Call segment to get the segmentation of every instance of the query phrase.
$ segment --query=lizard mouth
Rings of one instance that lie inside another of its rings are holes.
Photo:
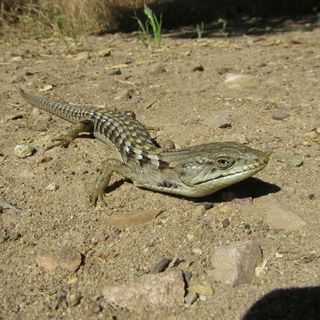
[[[250,177],[251,176],[260,171],[267,165],[269,159],[267,156],[266,158],[254,163],[247,165],[222,172],[221,173],[220,175],[216,175],[213,177],[207,177],[209,178],[202,181],[200,181],[195,185],[199,186],[214,182],[225,182],[226,186],[232,183],[238,182]]]

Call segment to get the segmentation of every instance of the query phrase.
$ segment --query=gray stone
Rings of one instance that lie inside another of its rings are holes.
[[[297,214],[288,209],[273,196],[269,196],[264,199],[259,200],[259,202],[262,207],[263,212],[262,216],[264,221],[274,228],[288,230],[296,230],[302,228],[306,224]]]
[[[254,88],[258,86],[259,82],[254,76],[245,74],[241,74],[227,73],[226,76],[225,83],[228,88],[231,89],[237,90]]]
[[[30,156],[34,154],[35,150],[36,149],[32,146],[28,144],[19,144],[14,147],[14,153],[20,158],[25,158]]]
[[[214,268],[212,274],[215,280],[230,285],[239,285],[237,284],[248,282],[255,277],[255,269],[262,259],[261,249],[257,243],[253,241],[241,241],[227,246],[221,246],[216,248],[214,253],[211,258],[211,262]]]
[[[121,285],[110,285],[106,286],[102,289],[102,293],[107,303],[117,306],[121,308],[126,308],[132,311],[140,312],[144,312],[149,309],[158,310],[163,307],[173,307],[179,305],[184,305],[185,285],[182,272],[178,270],[173,270],[157,274],[147,274],[134,281]]]
[[[299,167],[303,165],[303,156],[298,154],[293,154],[279,153],[275,155],[275,156],[277,160],[278,161],[285,164],[290,167]]]
[[[215,129],[220,128],[225,128],[230,127],[232,126],[230,117],[221,114],[217,114],[217,115],[207,117],[204,121],[204,124]]]

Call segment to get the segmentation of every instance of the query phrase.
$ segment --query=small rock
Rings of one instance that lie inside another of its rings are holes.
[[[20,62],[24,59],[20,56],[14,56],[16,57],[12,57],[11,60],[11,61],[16,62]]]
[[[231,121],[231,119],[227,116],[220,114],[216,115],[207,117],[204,121],[204,124],[215,129],[220,128],[227,128],[232,126]]]
[[[151,265],[150,272],[151,273],[159,273],[165,271],[168,267],[172,259],[170,258],[164,258],[158,262],[152,266]]]
[[[197,66],[192,69],[192,71],[197,72],[203,72],[204,71],[204,67],[201,65]]]
[[[37,263],[47,271],[52,272],[59,268],[70,272],[74,272],[78,269],[82,262],[82,258],[81,254],[72,248],[66,247],[59,250],[40,249],[36,255],[36,259]]]
[[[289,117],[290,116],[288,112],[286,110],[282,109],[277,109],[273,111],[272,115],[272,119],[277,120],[283,120]]]
[[[121,91],[120,91],[114,99],[117,100],[128,100],[132,98],[133,93],[133,89],[125,89]]]
[[[124,214],[120,216],[112,216],[104,219],[101,224],[103,226],[107,225],[108,226],[112,226],[116,227],[120,229],[125,228],[129,226],[141,224],[143,224],[157,217],[162,211],[160,210],[143,210],[139,211],[135,211]]]
[[[77,60],[89,60],[91,57],[89,53],[90,52],[82,51],[84,52],[80,52],[75,58]]]
[[[227,228],[230,224],[230,220],[227,218],[223,220],[222,220],[221,224],[223,228]]]
[[[308,195],[308,199],[310,200],[314,200],[315,199],[315,195],[316,194],[312,193]]]
[[[242,144],[248,144],[249,142],[247,138],[244,134],[237,134],[239,135],[235,136],[234,140]]]
[[[106,73],[109,75],[121,75],[121,73],[122,73],[120,68],[112,68]]]
[[[253,241],[239,241],[241,242],[234,243],[228,246],[221,246],[216,248],[211,260],[214,269],[212,273],[215,280],[232,285],[237,285],[241,283],[248,282],[255,276],[255,268],[262,259],[261,249],[257,243]]]
[[[212,296],[214,293],[213,289],[209,286],[199,284],[189,285],[188,290],[190,292],[194,292],[200,295],[207,296]]]
[[[185,297],[185,304],[188,305],[192,305],[198,298],[198,294],[195,292],[188,292],[186,296]]]
[[[196,205],[194,209],[192,211],[192,216],[196,217],[200,217],[203,216],[203,215],[206,211],[206,207],[203,205]]]
[[[284,163],[289,167],[299,167],[303,165],[303,156],[298,154],[292,154],[294,155],[282,153],[279,153],[275,155],[275,156],[278,162]]]
[[[196,254],[200,256],[202,255],[203,251],[199,248],[194,248],[193,250],[192,248],[192,253]]]
[[[46,188],[46,190],[53,192],[59,189],[59,186],[54,183],[49,184]]]
[[[240,74],[228,73],[226,75],[225,83],[229,89],[241,89],[248,88],[248,89],[257,87],[259,83],[259,81],[253,76],[244,74]]]
[[[305,136],[312,141],[319,141],[320,137],[320,129],[313,129],[312,131],[305,133]]]
[[[296,230],[302,228],[306,224],[297,214],[289,210],[273,196],[269,196],[264,199],[260,199],[259,201],[262,207],[263,212],[262,216],[264,221],[274,228],[288,230]]]
[[[103,49],[102,49],[98,51],[98,56],[101,57],[107,57],[111,55],[111,50],[109,48],[105,48]]]
[[[14,147],[14,153],[20,158],[25,158],[33,155],[35,151],[36,151],[34,147],[28,144],[19,144]]]
[[[53,89],[53,85],[45,85],[43,88],[39,89],[39,92],[45,92]]]
[[[165,66],[161,63],[158,63],[154,64],[154,65],[150,67],[150,74],[159,74],[165,72],[166,72]]]
[[[122,285],[106,286],[102,289],[102,293],[107,303],[110,304],[115,305],[121,308],[126,308],[131,311],[144,312],[149,309],[158,310],[165,307],[173,307],[179,305],[184,305],[185,285],[183,278],[182,272],[178,270],[173,270],[157,274],[147,274],[134,281]]]

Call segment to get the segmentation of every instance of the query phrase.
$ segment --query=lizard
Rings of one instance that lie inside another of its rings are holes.
[[[219,190],[248,178],[260,171],[266,166],[269,160],[269,156],[263,152],[239,143],[231,141],[227,142],[213,142],[176,149],[172,142],[168,148],[161,148],[156,140],[152,138],[144,125],[136,119],[134,113],[125,113],[87,106],[86,107],[51,98],[44,97],[32,94],[20,89],[20,94],[28,103],[68,121],[73,124],[67,134],[60,138],[58,144],[66,147],[83,132],[90,132],[96,138],[104,143],[112,143],[116,148],[121,156],[121,160],[113,158],[107,159],[103,164],[94,186],[90,197],[94,206],[98,201],[105,205],[104,196],[106,190],[109,185],[112,174],[117,173],[121,176],[132,181],[134,185],[146,189],[193,198],[203,197],[214,193]]]

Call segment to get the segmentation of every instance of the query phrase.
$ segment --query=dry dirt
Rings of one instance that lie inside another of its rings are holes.
[[[147,48],[138,40],[136,34],[83,37],[79,49],[66,51],[64,44],[56,39],[16,41],[2,38],[0,45],[1,120],[0,127],[0,192],[3,199],[22,209],[21,213],[7,208],[3,201],[0,216],[0,319],[94,319],[98,318],[139,319],[238,319],[257,298],[274,288],[313,285],[320,283],[319,195],[319,140],[315,129],[320,127],[319,107],[320,51],[320,29],[309,32],[295,31],[225,38],[214,36],[200,40],[166,36],[161,47]],[[19,95],[19,86],[38,94],[39,89],[48,89],[41,93],[77,103],[134,111],[141,122],[156,129],[151,132],[161,144],[168,139],[174,140],[177,146],[186,146],[213,141],[237,140],[245,135],[251,147],[273,150],[269,165],[254,178],[227,189],[242,201],[224,201],[226,190],[198,202],[141,189],[115,175],[112,188],[105,196],[107,207],[92,208],[89,201],[89,191],[104,160],[118,155],[113,148],[93,139],[79,138],[68,148],[55,148],[45,152],[45,147],[53,138],[66,131],[69,126],[67,122],[31,107]],[[101,288],[107,284],[122,284],[138,278],[153,265],[166,257],[178,257],[183,261],[175,267],[192,273],[191,283],[213,288],[213,293],[199,299],[189,307],[185,305],[138,315],[132,312],[108,306],[101,295]],[[251,282],[234,287],[213,281],[211,259],[216,246],[250,239],[258,242],[262,249],[265,265]],[[73,272],[60,267],[50,271],[39,261],[39,252],[49,252],[62,249],[81,253],[82,264]],[[153,210],[162,211],[158,216],[145,223],[120,229],[107,227],[105,218]],[[303,223],[277,227],[277,216],[267,218],[268,204],[276,203],[294,219],[301,218]],[[231,117],[232,127],[214,129],[208,120],[218,113]],[[30,144],[37,150],[31,157],[18,158],[13,149],[17,144]],[[250,75],[249,80],[231,88],[224,80],[230,73]],[[204,201],[213,203],[213,207],[202,213],[196,207]],[[299,154],[304,162],[299,166],[290,166],[290,159]],[[109,75],[111,66],[119,66],[121,74]],[[110,49],[111,56],[99,56],[100,49]],[[288,114],[283,120],[274,120],[274,113]],[[283,162],[276,160],[284,154],[290,158]],[[201,65],[204,71],[193,70]]]

